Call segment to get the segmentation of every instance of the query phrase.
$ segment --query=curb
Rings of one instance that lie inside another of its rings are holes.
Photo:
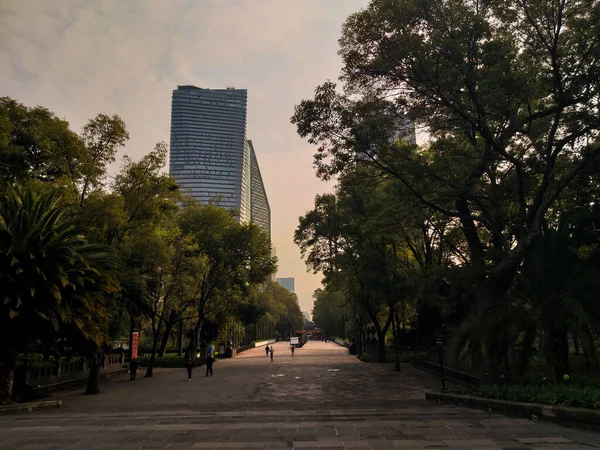
[[[30,412],[35,409],[52,408],[59,408],[63,405],[61,400],[53,400],[51,401],[42,401],[25,403],[21,403],[6,405],[0,405],[0,413],[12,412],[16,412],[23,411]]]
[[[459,404],[467,407],[484,409],[490,412],[511,412],[530,417],[532,420],[542,419],[567,422],[572,423],[579,423],[591,426],[595,429],[600,428],[600,411],[587,409],[543,404],[515,402],[462,395],[429,392],[425,394],[426,400]]]
[[[52,393],[72,389],[78,387],[83,386],[88,382],[89,375],[84,376],[68,380],[62,380],[56,383],[42,385],[33,389],[33,393],[37,396],[43,396]],[[108,372],[100,372],[100,379],[105,380],[122,374],[127,373],[128,368],[122,368]]]
[[[445,376],[446,380],[450,381],[456,384],[462,385],[463,384],[467,384],[480,385],[480,380],[476,376],[451,368],[445,366],[444,368]],[[439,376],[440,372],[440,366],[436,364],[429,361],[418,361],[413,364],[418,368],[429,373]]]

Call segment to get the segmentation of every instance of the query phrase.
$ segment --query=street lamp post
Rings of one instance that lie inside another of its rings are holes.
[[[445,382],[444,368],[443,359],[443,341],[441,335],[438,335],[436,339],[436,343],[438,348],[438,356],[440,368],[441,388],[444,393],[446,391]]]

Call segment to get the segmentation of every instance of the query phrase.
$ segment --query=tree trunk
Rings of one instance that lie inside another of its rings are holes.
[[[383,333],[379,330],[377,330],[378,340],[378,362],[381,363],[385,363],[386,361],[386,349],[385,338],[385,334]]]
[[[593,370],[591,371],[597,372],[600,370],[594,336],[592,334],[589,328],[585,328],[579,335],[584,356],[585,356],[587,366]]]
[[[160,323],[155,333],[153,333],[153,344],[151,356],[148,364],[147,371],[145,377],[153,377],[153,366],[154,364],[157,351],[157,344],[158,338],[160,331]]]
[[[99,383],[100,381],[100,377],[101,361],[104,356],[103,352],[96,353],[91,360],[90,369],[87,386],[85,393],[85,395],[96,395],[100,393]]]
[[[178,356],[182,356],[183,354],[183,331],[184,327],[183,320],[179,322],[177,337],[177,342]]]
[[[134,315],[130,312],[129,313],[130,318],[129,337],[129,360],[131,360],[132,354],[133,338],[133,334],[135,330],[135,319]]]
[[[397,315],[394,314],[392,321],[392,328],[394,344],[395,370],[396,372],[400,372],[401,368],[400,367],[399,342],[399,325],[397,322]]]
[[[15,368],[13,363],[5,362],[0,364],[0,405],[5,404],[11,403],[13,398],[13,393],[15,373]]]
[[[164,357],[165,355],[169,337],[175,323],[176,314],[175,310],[171,310],[168,321],[167,321],[165,330],[161,344],[159,352],[160,357]]]
[[[199,318],[194,328],[186,353],[186,357],[194,357],[195,353],[196,353],[196,349],[199,345],[200,335],[202,330],[203,322],[203,318]]]
[[[563,321],[556,321],[551,330],[550,342],[551,352],[551,359],[554,381],[557,382],[561,380],[563,376],[569,374],[569,360],[568,331],[566,326]]]
[[[571,332],[570,335],[573,341],[573,343],[575,354],[576,355],[578,356],[580,353],[580,345],[578,337],[578,334],[574,332]]]

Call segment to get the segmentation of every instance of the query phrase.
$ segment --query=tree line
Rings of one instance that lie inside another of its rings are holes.
[[[164,173],[168,150],[162,142],[137,161],[126,155],[116,175],[109,177],[109,167],[130,138],[124,121],[116,115],[98,114],[77,133],[47,108],[25,106],[5,96],[0,101],[0,296],[3,300],[0,306],[0,402],[10,402],[14,390],[15,370],[23,354],[39,353],[90,358],[91,368],[86,394],[97,394],[102,357],[118,342],[126,341],[134,330],[144,330],[152,347],[146,375],[151,377],[156,354],[164,354],[169,338],[176,337],[194,355],[201,340],[215,338],[233,320],[249,339],[271,338],[278,330],[283,336],[302,327],[302,317],[296,297],[272,281],[276,266],[268,235],[253,223],[239,223],[236,213],[219,207],[218,201],[205,205],[181,194],[175,181]]]
[[[597,343],[600,329],[600,304],[597,299],[600,261],[598,192],[600,131],[600,2],[592,0],[547,1],[535,0],[486,1],[372,0],[365,9],[348,17],[343,27],[339,53],[344,63],[339,84],[329,81],[316,88],[314,98],[300,102],[291,120],[300,135],[318,147],[313,160],[318,178],[338,180],[335,193],[317,196],[314,208],[301,218],[295,237],[309,268],[325,272],[324,288],[315,294],[315,325],[340,329],[342,316],[357,341],[371,326],[379,343],[379,359],[385,359],[385,336],[390,330],[397,344],[410,328],[424,345],[441,336],[448,340],[452,356],[496,378],[523,375],[535,354],[544,356],[554,381],[569,373],[569,342],[584,353],[589,365],[598,369]],[[412,145],[406,141],[407,122],[428,138],[424,145]]]

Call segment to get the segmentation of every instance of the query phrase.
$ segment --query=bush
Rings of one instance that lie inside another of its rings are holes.
[[[487,398],[518,402],[533,403],[594,409],[600,409],[600,390],[597,383],[586,386],[568,383],[555,385],[548,384],[530,385],[486,385],[469,388],[462,387],[456,389],[452,389],[452,393],[464,394]]]
[[[401,349],[399,353],[399,358],[401,363],[411,363],[424,360],[426,359],[426,352],[421,350],[411,350]],[[366,362],[377,362],[377,355],[372,355],[369,353],[364,353],[358,356],[359,360]],[[386,350],[386,362],[395,362],[395,356],[394,352],[392,348],[388,347]]]
[[[186,368],[186,360],[185,356],[180,356],[176,354],[166,354],[165,357],[156,357],[154,363],[154,367],[173,368]],[[142,367],[147,367],[151,356],[151,354],[143,354],[137,359]],[[196,359],[196,367],[200,366],[204,364],[204,359]]]

